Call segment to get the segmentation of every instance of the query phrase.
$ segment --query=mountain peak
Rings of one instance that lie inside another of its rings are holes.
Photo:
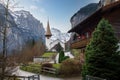
[[[52,35],[51,39],[52,41],[59,40],[63,42],[65,42],[69,40],[70,38],[70,34],[66,33],[62,33],[59,29],[53,28],[51,28]]]
[[[14,11],[15,13],[26,14],[30,14],[30,12],[28,11],[22,10],[18,10],[20,11]]]
[[[8,19],[11,25],[11,27],[6,31],[8,31],[8,35],[7,37],[8,41],[7,43],[8,47],[8,51],[11,52],[13,50],[21,50],[24,45],[26,45],[26,44],[29,40],[33,40],[37,41],[39,40],[43,42],[41,43],[45,43],[45,35],[44,37],[45,31],[41,22],[34,17],[32,15],[29,11],[22,10],[13,12],[9,10],[8,13],[8,17],[9,15]],[[5,21],[5,16],[4,18],[5,12],[5,8],[1,3],[0,5],[0,12],[2,12],[1,16],[0,14],[0,19],[2,22],[3,24]],[[0,52],[2,48],[2,41],[0,41]],[[2,38],[1,34],[0,37],[1,38]]]

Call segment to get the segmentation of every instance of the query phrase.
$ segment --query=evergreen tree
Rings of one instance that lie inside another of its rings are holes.
[[[69,56],[65,56],[64,51],[60,51],[59,56],[59,63],[60,63],[65,60],[69,58]]]
[[[65,55],[64,56],[64,51],[60,51],[59,56],[59,63],[61,63],[62,62]]]
[[[104,78],[108,80],[120,80],[120,57],[118,49],[118,41],[114,34],[114,29],[113,31],[112,27],[107,20],[103,19],[102,19],[95,30],[92,35],[92,38],[90,42],[86,48],[85,55],[85,62],[83,66],[83,69],[82,74],[85,80],[85,76],[87,75],[99,77]]]

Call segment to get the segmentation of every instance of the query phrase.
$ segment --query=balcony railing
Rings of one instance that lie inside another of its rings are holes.
[[[71,48],[74,49],[85,47],[87,47],[85,46],[89,43],[90,39],[91,38],[86,38],[88,39],[77,40],[72,42],[71,44]]]

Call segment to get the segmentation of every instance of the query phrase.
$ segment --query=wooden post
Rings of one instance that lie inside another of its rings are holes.
[[[40,75],[38,75],[38,80],[40,80]]]
[[[35,76],[35,75],[32,76],[33,80],[34,80]]]
[[[28,77],[28,80],[30,80],[30,77]]]

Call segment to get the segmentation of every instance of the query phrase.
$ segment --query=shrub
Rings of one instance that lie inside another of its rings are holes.
[[[69,58],[69,56],[65,56],[64,53],[64,51],[61,51],[59,54],[59,63],[60,63],[65,60]]]
[[[69,56],[66,56],[62,58],[62,62],[63,61],[69,58]]]
[[[30,65],[22,66],[19,68],[22,69],[22,70],[34,73],[40,73],[40,69],[41,65],[39,64],[28,64]]]
[[[60,74],[64,75],[64,76],[68,75],[68,76],[72,74],[74,75],[79,74],[81,74],[81,67],[82,69],[80,61],[72,59],[68,59],[64,60],[61,64],[60,69]]]
[[[64,55],[64,51],[61,51],[59,54],[59,62],[60,64],[63,60]]]
[[[60,69],[60,65],[62,64],[57,63],[59,64],[53,64],[53,68],[58,69]]]
[[[46,67],[52,68],[54,66],[50,63],[45,63],[43,64],[42,64],[41,68]]]

